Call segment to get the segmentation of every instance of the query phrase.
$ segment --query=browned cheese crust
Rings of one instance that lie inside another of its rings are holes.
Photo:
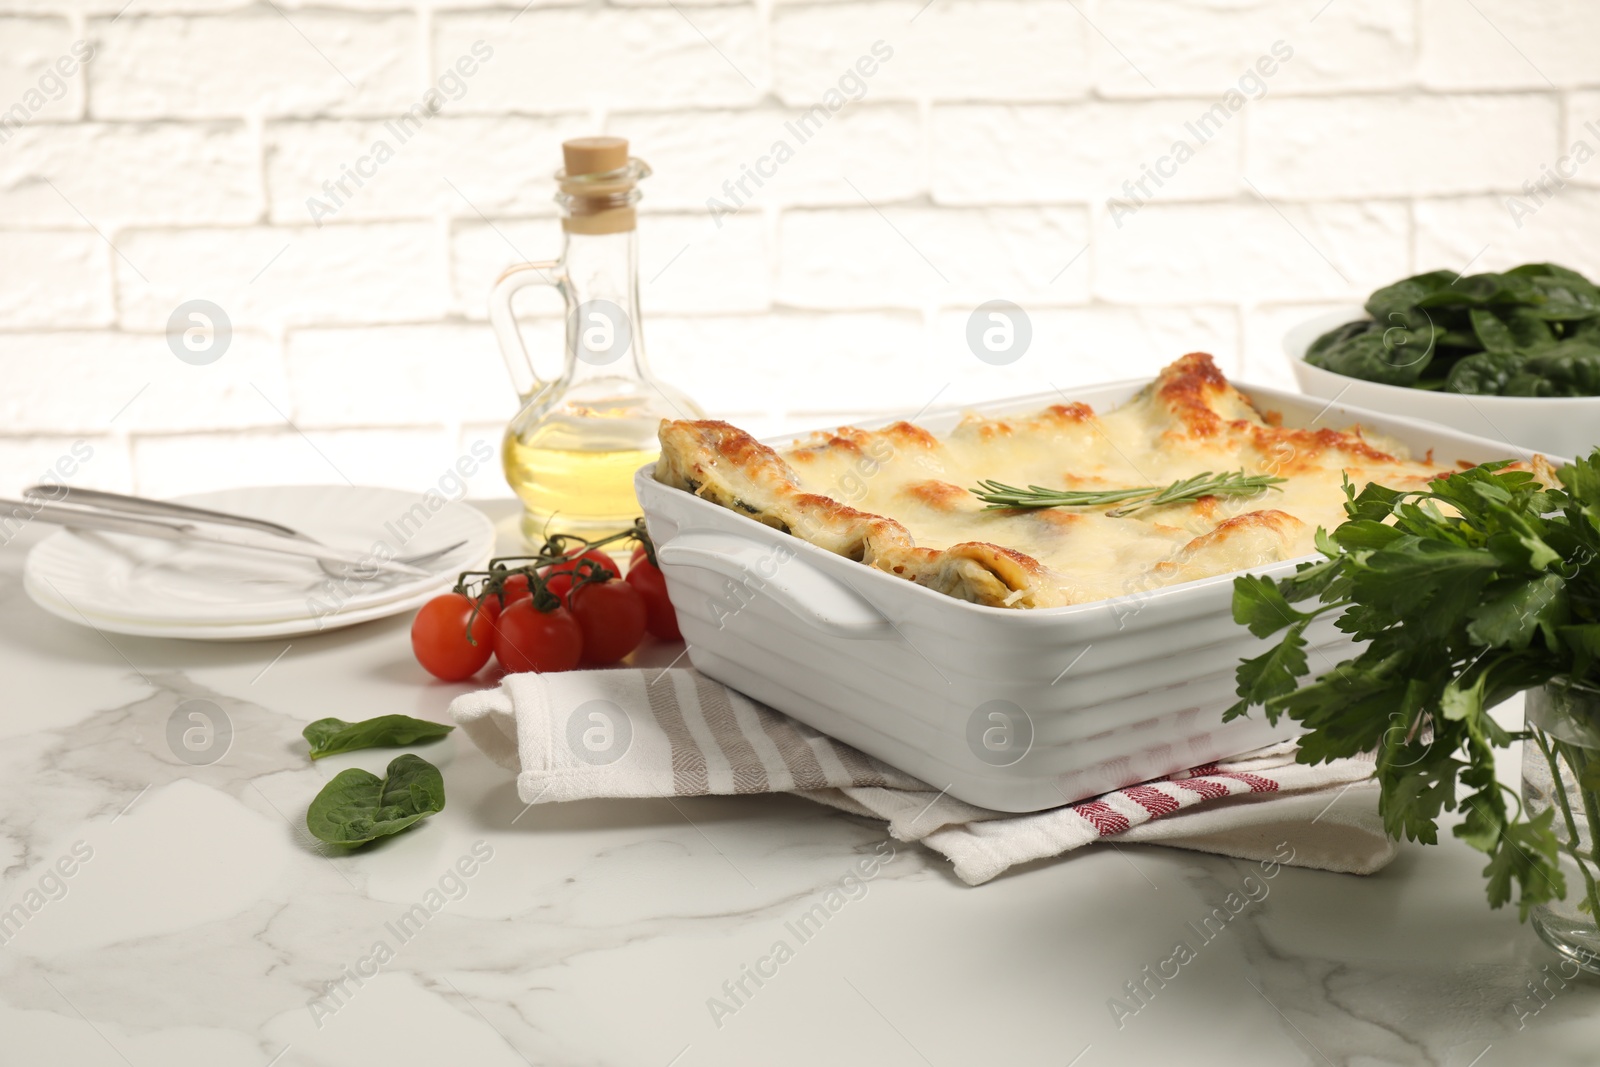
[[[1285,429],[1232,386],[1204,352],[1177,359],[1129,403],[1102,415],[1083,404],[1056,404],[1035,414],[994,419],[970,416],[943,438],[904,421],[874,431],[850,427],[812,435],[781,454],[728,423],[712,420],[662,422],[656,479],[838,554],[959,599],[998,607],[1031,608],[1090,602],[1240,570],[1311,553],[1313,532],[1342,520],[1343,479],[1414,489],[1460,464],[1437,465],[1432,454],[1419,461],[1359,428]],[[1207,470],[1273,474],[1289,480],[1261,499],[1212,497],[1117,518],[1089,509],[987,509],[966,489],[980,479],[1078,489],[1158,485]],[[1548,482],[1554,475],[1538,458],[1530,467]]]

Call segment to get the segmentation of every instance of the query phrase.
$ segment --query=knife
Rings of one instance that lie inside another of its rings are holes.
[[[222,526],[205,526],[195,522],[129,514],[119,514],[57,502],[48,502],[36,497],[29,500],[0,499],[0,518],[26,513],[29,518],[70,528],[96,530],[166,540],[196,542],[332,562],[354,567],[361,573],[383,572],[415,577],[431,577],[430,572],[395,561],[384,561],[368,555],[306,542],[279,534]]]

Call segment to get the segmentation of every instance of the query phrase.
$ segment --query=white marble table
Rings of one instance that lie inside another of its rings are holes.
[[[52,618],[26,600],[19,573],[33,530],[0,552],[0,865],[4,908],[27,912],[0,935],[0,1063],[180,1067],[521,1065],[1132,1064],[1177,1057],[1194,1065],[1600,1064],[1600,984],[1555,982],[1555,959],[1511,913],[1486,908],[1478,854],[1452,841],[1437,848],[1406,847],[1391,868],[1370,879],[1290,869],[1119,1027],[1107,1003],[1162,959],[1254,866],[1165,848],[1096,847],[968,889],[934,855],[887,841],[878,827],[789,797],[599,802],[523,809],[509,776],[456,734],[423,752],[444,769],[449,807],[417,829],[350,857],[323,856],[300,828],[306,805],[327,778],[348,765],[380,771],[394,752],[369,751],[308,763],[299,731],[311,719],[402,712],[438,720],[460,687],[430,682],[411,660],[404,618],[291,641],[208,644],[107,636]],[[168,720],[185,700],[209,701],[226,713],[235,735],[222,759],[191,765],[168,744]],[[893,857],[804,944],[786,926],[870,855]],[[781,938],[794,952],[759,987],[747,975]],[[670,645],[643,651],[656,664],[677,655]]]

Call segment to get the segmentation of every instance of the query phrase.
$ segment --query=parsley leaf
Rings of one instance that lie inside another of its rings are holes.
[[[1566,896],[1565,878],[1556,862],[1557,844],[1551,828],[1556,809],[1550,807],[1529,821],[1507,823],[1501,827],[1502,840],[1491,852],[1491,858],[1483,873],[1488,880],[1487,894],[1492,907],[1500,907],[1511,900],[1511,885],[1518,885],[1520,918],[1525,922],[1533,906]]]
[[[1302,624],[1311,617],[1291,607],[1278,585],[1272,579],[1255,575],[1247,575],[1236,579],[1233,606],[1234,621],[1246,626],[1256,637],[1266,637],[1286,627]]]
[[[1268,703],[1274,698],[1295,692],[1300,677],[1308,670],[1304,632],[1306,620],[1291,625],[1281,642],[1259,657],[1243,661],[1237,671],[1238,693],[1244,704],[1233,714],[1225,716],[1225,720],[1244,713],[1249,704],[1267,704],[1268,721],[1276,722],[1279,713]]]
[[[1588,897],[1578,906],[1598,912],[1594,854],[1564,843],[1582,819],[1592,840],[1600,829],[1600,753],[1587,754],[1531,725],[1527,734],[1512,735],[1493,720],[1489,709],[1516,692],[1566,680],[1600,688],[1600,454],[1600,450],[1559,471],[1560,487],[1542,485],[1533,474],[1490,463],[1441,477],[1419,492],[1345,483],[1347,521],[1332,531],[1318,531],[1316,544],[1326,559],[1303,565],[1284,579],[1244,575],[1234,581],[1233,618],[1258,638],[1277,638],[1272,646],[1236,667],[1238,702],[1223,715],[1229,721],[1259,706],[1272,723],[1285,716],[1304,727],[1298,760],[1313,763],[1373,752],[1384,826],[1393,837],[1436,844],[1440,818],[1460,811],[1453,835],[1490,857],[1484,873],[1490,906],[1517,901],[1524,920],[1532,906],[1565,897],[1567,886],[1557,859],[1564,853],[1584,873]],[[1530,812],[1495,775],[1495,751],[1525,735],[1594,802],[1568,806],[1558,781],[1557,805]],[[1359,642],[1356,654],[1313,678],[1307,656],[1306,628],[1330,611],[1339,629]]]

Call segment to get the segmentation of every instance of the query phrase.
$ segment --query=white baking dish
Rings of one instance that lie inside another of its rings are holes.
[[[655,481],[651,464],[639,470],[634,483],[696,669],[972,804],[1014,813],[1049,808],[1292,737],[1299,731],[1286,720],[1270,727],[1259,712],[1224,725],[1220,713],[1233,701],[1237,661],[1267,647],[1231,619],[1232,574],[1081,605],[1038,610],[994,608],[963,602],[826,551],[735,512]],[[1287,426],[1344,428],[1357,422],[1400,440],[1419,458],[1431,449],[1438,463],[1530,457],[1528,451],[1444,428],[1267,388],[1240,386],[1264,410],[1280,411]],[[994,416],[1038,411],[1062,398],[1045,393],[923,416],[917,423],[939,434],[952,429],[966,410]],[[1308,632],[1312,667],[1324,670],[1350,653],[1350,641],[1328,622]],[[1148,380],[1077,389],[1072,398],[1106,411],[1130,399]],[[1284,561],[1259,573],[1288,574],[1299,561]],[[767,443],[784,448],[794,435]]]

